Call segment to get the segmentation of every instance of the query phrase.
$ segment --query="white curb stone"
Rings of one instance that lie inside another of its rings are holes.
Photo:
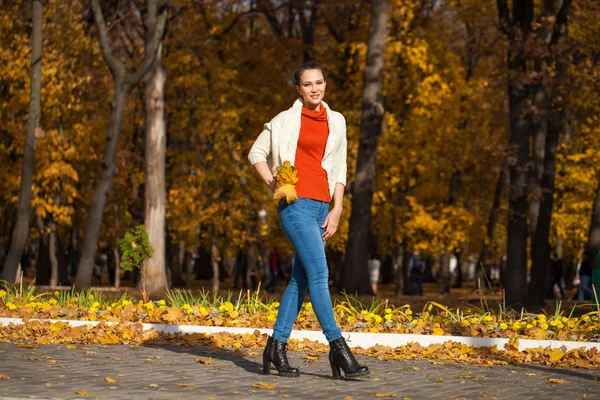
[[[377,333],[357,332],[343,332],[343,336],[347,339],[349,347],[356,347],[369,348],[377,345],[388,346],[393,348],[414,342],[426,347],[432,344],[442,344],[449,340],[470,346],[479,347],[483,346],[490,347],[495,345],[498,349],[502,349],[510,340],[506,338],[468,337],[462,336],[441,336],[410,334]],[[252,333],[258,331],[262,334],[271,334],[272,329],[204,326],[189,325],[142,323],[143,330],[154,329],[159,332],[170,333],[180,333],[184,334],[199,333],[213,334],[222,332],[236,334]],[[595,342],[519,339],[519,350],[522,351],[526,349],[539,347],[562,348],[569,350],[583,347],[588,350],[595,348],[600,351],[600,343]],[[325,337],[321,331],[292,330],[291,338],[301,340],[306,339],[327,344]],[[73,320],[30,319],[29,321],[62,322],[74,326],[90,325],[95,326],[101,323],[109,325],[116,325],[121,322]],[[0,318],[0,325],[7,325],[11,323],[18,325],[23,323],[22,318]]]

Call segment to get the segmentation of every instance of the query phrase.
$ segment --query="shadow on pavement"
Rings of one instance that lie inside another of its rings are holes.
[[[230,362],[248,373],[263,376],[262,371],[262,362],[257,362],[250,359],[248,355],[243,355],[236,351],[224,348],[218,348],[214,346],[206,346],[202,345],[194,346],[186,346],[168,345],[146,341],[143,346],[151,348],[158,348],[178,353],[186,353],[196,357],[205,358],[211,357],[211,358]],[[332,375],[317,374],[302,371],[302,363],[298,358],[290,360],[292,365],[300,369],[301,375],[312,376],[327,379],[332,379]],[[271,364],[271,375],[277,375],[277,371]],[[251,351],[262,355],[262,350],[257,349]]]
[[[570,376],[593,381],[600,381],[600,373],[597,372],[595,373],[588,372],[584,370],[577,370],[554,367],[541,365],[529,364],[519,364],[511,363],[510,365],[524,369],[534,370],[543,372],[556,374]]]

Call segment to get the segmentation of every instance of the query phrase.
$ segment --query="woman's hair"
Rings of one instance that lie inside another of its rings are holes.
[[[326,80],[326,74],[324,68],[318,63],[314,61],[308,61],[304,62],[297,67],[294,74],[294,84],[298,86],[300,85],[300,80],[302,75],[304,71],[309,70],[320,70],[323,76],[323,79]]]

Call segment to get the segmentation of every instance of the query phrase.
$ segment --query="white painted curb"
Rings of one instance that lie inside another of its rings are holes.
[[[343,332],[343,336],[349,340],[347,344],[351,347],[369,348],[378,345],[389,346],[393,348],[414,342],[426,347],[432,344],[444,344],[447,340],[471,346],[478,347],[484,346],[489,347],[496,345],[501,351],[510,340],[506,338],[496,338],[453,336],[441,336],[409,334],[375,333],[359,332]],[[273,329],[259,328],[243,328],[188,325],[142,323],[143,330],[154,329],[159,332],[188,334],[195,333],[202,333],[211,334],[223,332],[237,334],[251,333],[258,331],[262,334],[271,334]],[[588,350],[595,348],[600,350],[600,342],[588,342],[545,340],[519,339],[519,350],[522,351],[526,349],[539,347],[562,348],[569,350],[583,347]],[[321,331],[293,330],[290,337],[299,340],[306,339],[326,344],[328,343]],[[73,320],[30,319],[29,321],[62,322],[72,326],[97,325],[101,323],[108,325],[117,325],[121,322]],[[11,323],[16,325],[25,323],[19,318],[0,318],[0,325],[7,325]]]

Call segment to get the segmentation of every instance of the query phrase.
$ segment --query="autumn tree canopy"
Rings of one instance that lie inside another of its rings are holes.
[[[533,249],[519,248],[526,256],[517,261],[507,248],[509,227],[514,230],[516,172],[525,180],[525,191],[518,196],[523,241],[532,245],[538,216],[533,213],[548,195],[553,199],[543,239],[566,260],[578,260],[588,243],[600,171],[598,64],[600,30],[595,22],[600,13],[596,1],[558,2],[553,9],[550,0],[525,1],[534,12],[527,28],[516,21],[515,1],[440,0],[390,0],[381,59],[381,130],[372,148],[374,176],[355,191],[357,161],[365,142],[361,129],[365,68],[369,51],[369,29],[374,2],[350,0],[262,1],[122,1],[46,0],[43,17],[43,56],[40,128],[35,131],[35,161],[27,245],[38,244],[55,233],[59,246],[37,265],[43,271],[52,257],[74,280],[85,241],[96,251],[112,254],[125,231],[149,218],[144,205],[147,189],[166,191],[165,262],[171,284],[182,284],[181,255],[204,249],[215,264],[236,258],[239,265],[260,261],[276,245],[285,256],[293,252],[278,224],[276,205],[246,160],[246,154],[266,121],[290,106],[297,96],[291,80],[295,65],[310,58],[322,63],[328,73],[326,100],[346,117],[348,141],[348,182],[339,232],[328,242],[328,252],[343,261],[350,230],[365,228],[349,224],[353,205],[368,204],[369,223],[368,250],[399,265],[398,284],[402,283],[405,255],[417,248],[432,258],[440,277],[448,272],[443,261],[451,253],[492,263],[506,254],[518,269],[530,268]],[[16,222],[30,99],[32,3],[3,0],[0,4],[0,111],[2,138],[0,145],[0,195],[5,205],[0,216],[0,265],[4,265]],[[153,92],[148,72],[164,72],[163,115],[165,127],[164,186],[147,184],[146,146],[152,143],[147,134]],[[556,134],[553,184],[549,191],[543,188],[544,155],[543,123],[557,113],[563,115]],[[100,219],[97,244],[84,235],[91,219]],[[121,93],[115,83],[139,73],[140,80]],[[111,116],[117,106],[124,108],[118,135]],[[516,110],[509,95],[518,83],[523,96]],[[166,26],[154,48],[147,31],[160,28]],[[353,193],[373,193],[369,202],[354,203]],[[117,140],[113,160],[105,154],[111,140]],[[38,274],[38,283],[49,283],[49,273]],[[563,3],[571,3],[566,16],[559,14]],[[159,62],[147,53],[160,47]],[[149,25],[147,13],[156,13],[158,20]],[[546,94],[545,107],[533,93]],[[564,24],[564,36],[552,36]],[[516,142],[515,125],[522,129]],[[90,263],[89,248],[83,259]]]

